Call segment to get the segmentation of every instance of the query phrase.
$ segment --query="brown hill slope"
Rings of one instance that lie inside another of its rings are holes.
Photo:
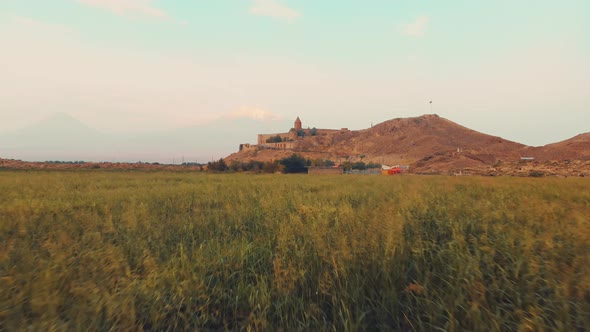
[[[491,155],[499,158],[503,157],[514,156],[514,151],[524,148],[524,145],[481,133],[467,128],[435,115],[424,115],[419,117],[409,118],[400,118],[387,121],[365,130],[359,131],[358,137],[352,139],[344,143],[343,147],[360,150],[358,152],[374,155],[403,155],[410,159],[418,159],[428,155],[443,152],[461,151],[474,153],[480,155]]]
[[[418,117],[393,119],[364,130],[354,131],[344,131],[322,132],[316,136],[308,136],[297,141],[294,150],[277,150],[261,149],[239,152],[228,156],[228,160],[239,160],[244,161],[256,159],[261,161],[281,158],[285,155],[295,152],[299,153],[309,158],[321,158],[337,160],[347,157],[356,157],[364,155],[364,161],[374,161],[389,164],[409,164],[435,154],[443,154],[458,155],[449,162],[469,165],[490,164],[500,159],[509,159],[518,158],[520,151],[526,147],[521,144],[478,132],[459,125],[453,122],[435,115],[424,115]]]
[[[536,159],[541,161],[562,160],[590,160],[590,132],[588,133],[584,133],[563,141],[539,147],[529,147],[523,150],[523,153]]]

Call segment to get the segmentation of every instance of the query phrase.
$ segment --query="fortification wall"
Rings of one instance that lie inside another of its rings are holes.
[[[296,142],[291,141],[289,142],[269,143],[260,144],[260,146],[277,149],[293,149],[295,144],[294,143]]]
[[[336,129],[316,129],[317,131],[317,135],[326,135],[339,133],[343,131],[347,131],[348,130]],[[307,130],[306,133],[308,132]]]
[[[263,145],[272,144],[265,142],[269,139],[278,136],[280,136],[283,141],[286,141],[291,140],[296,138],[296,134],[293,130],[289,132],[285,133],[264,134],[259,134],[258,137],[258,145]]]
[[[256,148],[257,147],[248,143],[244,143],[246,144],[240,144],[239,149],[239,151],[242,151],[255,150]]]
[[[295,127],[290,129],[288,132],[281,133],[263,134],[258,134],[257,146],[270,148],[281,149],[294,149],[296,141],[300,140],[297,135],[298,129],[303,131],[305,136],[311,136],[312,129],[302,129],[301,121],[298,117],[295,122]],[[339,130],[335,129],[314,129],[314,136],[318,135],[323,136],[327,136],[348,131],[348,129],[344,128]],[[282,142],[276,142],[271,143],[266,141],[278,136],[281,138]],[[245,146],[240,146],[240,150],[249,148],[251,147]]]
[[[308,168],[308,174],[313,175],[320,175],[339,174],[343,174],[344,172],[343,168],[341,167],[312,167]]]

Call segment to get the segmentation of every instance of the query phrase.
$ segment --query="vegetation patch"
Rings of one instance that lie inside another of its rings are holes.
[[[519,331],[590,331],[590,183],[587,179],[454,177],[380,177],[229,174],[86,170],[82,171],[4,171],[0,173],[0,330],[276,330]]]

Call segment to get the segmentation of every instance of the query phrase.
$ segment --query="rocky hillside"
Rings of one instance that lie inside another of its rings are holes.
[[[328,133],[321,133],[316,136],[306,137],[298,141],[295,150],[299,153],[311,157],[323,157],[329,159],[364,156],[364,160],[389,163],[411,163],[433,154],[461,151],[472,156],[477,160],[492,163],[501,158],[518,158],[519,152],[527,146],[497,137],[484,134],[464,127],[436,115],[424,115],[419,117],[394,119],[379,124],[367,129],[358,131],[339,131]],[[228,156],[229,160],[243,160],[259,158],[268,159],[279,158],[286,153],[293,153],[290,151],[266,150],[262,149],[257,151],[245,151]]]
[[[579,135],[571,139],[542,147],[531,147],[495,136],[488,135],[470,129],[436,115],[425,115],[417,117],[392,119],[364,130],[354,131],[335,131],[321,132],[316,136],[307,136],[297,141],[294,150],[276,150],[260,148],[242,151],[228,156],[227,161],[237,160],[241,161],[256,160],[265,161],[283,158],[295,152],[312,159],[322,158],[337,161],[350,160],[355,161],[359,160],[377,162],[385,164],[409,164],[414,172],[447,174],[469,169],[478,170],[477,173],[488,172],[488,168],[505,162],[516,167],[521,157],[534,157],[535,161],[542,162],[557,160],[590,160],[590,133]]]
[[[533,157],[537,160],[545,161],[558,160],[590,160],[590,133],[584,133],[563,141],[543,146],[544,147],[530,147],[524,150],[524,153],[529,156]]]
[[[333,148],[343,151],[348,151],[352,154],[365,154],[372,157],[390,156],[408,160],[415,160],[431,154],[443,152],[462,151],[480,155],[489,155],[484,158],[502,158],[515,156],[515,152],[525,147],[524,145],[481,133],[459,125],[453,122],[435,115],[424,115],[419,117],[394,119],[384,122],[365,130],[351,133],[349,139],[342,140],[333,145]]]

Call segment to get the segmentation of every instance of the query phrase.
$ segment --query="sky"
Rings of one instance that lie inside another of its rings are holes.
[[[62,111],[98,130],[112,133],[145,132],[202,125],[220,119],[247,117],[269,122],[301,117],[306,127],[360,129],[389,119],[434,113],[472,129],[530,145],[544,145],[590,131],[590,1],[584,0],[450,0],[446,1],[424,0],[320,1],[309,0],[0,0],[0,133],[14,131]]]

